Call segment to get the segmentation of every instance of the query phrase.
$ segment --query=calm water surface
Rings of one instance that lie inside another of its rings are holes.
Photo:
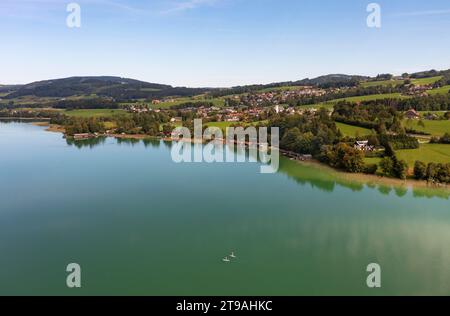
[[[45,132],[43,128],[28,124],[0,122],[0,294],[47,294],[242,295],[349,295],[450,294],[450,201],[446,195],[400,188],[374,187],[353,183],[343,183],[322,171],[282,159],[280,172],[270,175],[260,174],[258,164],[174,164],[170,156],[170,144],[158,141],[136,142],[107,139],[69,145],[61,134]],[[82,289],[71,290],[66,287],[66,266],[73,261],[82,266]],[[382,266],[382,289],[371,290],[366,287],[366,266],[374,261]],[[222,263],[221,259],[234,250],[238,258],[230,264]]]

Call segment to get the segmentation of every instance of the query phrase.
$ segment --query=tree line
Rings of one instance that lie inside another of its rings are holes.
[[[90,133],[88,134],[103,133],[106,131],[105,123],[107,122],[111,125],[114,132],[119,134],[123,133],[128,134],[143,134],[151,136],[157,136],[161,134],[160,126],[169,122],[170,118],[166,114],[162,113],[151,112],[149,113],[142,113],[129,115],[123,114],[116,114],[109,118],[101,117],[97,118],[93,117],[88,118],[80,117],[71,117],[61,114],[51,119],[51,123],[63,126],[68,136],[72,136],[77,134]]]

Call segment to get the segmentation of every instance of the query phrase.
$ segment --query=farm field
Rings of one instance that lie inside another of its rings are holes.
[[[429,95],[444,94],[445,94],[449,93],[450,89],[450,85],[446,85],[448,86],[443,86],[443,87],[430,90],[427,92]]]
[[[441,136],[446,133],[450,133],[450,120],[422,120],[425,126],[419,126],[419,121],[415,120],[405,120],[404,122],[404,126],[415,130],[425,132],[430,134],[433,136]]]
[[[408,163],[409,168],[412,169],[414,166],[415,161],[419,160],[425,163],[435,162],[436,163],[450,163],[450,145],[446,144],[421,144],[420,148],[416,149],[400,150],[396,151],[398,158],[404,160]]]
[[[391,85],[396,86],[404,83],[404,80],[383,80],[379,81],[376,81],[364,82],[360,84],[362,88],[363,87],[365,88],[367,87],[380,86],[386,86]],[[424,85],[433,84],[438,81],[443,77],[441,76],[437,76],[435,77],[424,78],[416,79],[411,79],[411,83],[415,85]]]
[[[85,117],[83,118],[92,117],[109,117],[115,114],[126,114],[127,112],[123,110],[119,109],[88,109],[84,110],[68,110],[64,111],[64,114],[75,117]]]
[[[168,101],[166,102],[160,102],[162,103],[152,105],[151,107],[157,109],[165,109],[185,103],[191,102],[194,103],[205,102],[209,102],[213,104],[217,107],[223,107],[225,104],[225,100],[222,98],[218,98],[208,99],[196,97],[191,97],[193,98],[177,98],[173,100],[173,102]]]
[[[405,81],[401,80],[383,80],[379,81],[373,81],[363,82],[359,85],[364,88],[378,86],[386,86],[391,85],[396,86],[401,84]]]
[[[375,164],[379,165],[379,164],[381,160],[381,158],[373,157],[374,158],[370,157],[368,157],[364,158],[364,160],[365,164],[369,165],[370,164]]]
[[[350,125],[342,123],[336,122],[337,126],[344,136],[348,136],[352,137],[368,135],[372,134],[372,130],[360,127]]]
[[[441,117],[443,117],[446,112],[447,111],[418,111],[418,113],[422,116],[423,116],[429,113],[435,114]]]
[[[398,158],[407,162],[409,170],[412,171],[414,167],[415,161],[421,161],[427,164],[431,162],[438,163],[450,163],[450,145],[444,144],[421,144],[420,148],[416,149],[400,150],[396,151],[397,156]],[[365,158],[364,161],[367,164],[379,164],[382,158]]]
[[[231,126],[232,125],[239,123],[237,122],[211,122],[204,124],[209,127],[215,127],[219,128],[224,129]]]
[[[416,85],[428,85],[433,84],[438,81],[442,79],[442,76],[437,76],[435,77],[424,78],[416,79],[412,79],[411,82]]]
[[[362,96],[358,96],[345,98],[336,99],[321,103],[310,105],[301,106],[301,108],[322,108],[333,109],[334,105],[338,102],[342,101],[355,102],[369,101],[385,99],[394,98],[409,98],[406,96],[404,96],[399,93],[392,93],[390,94],[378,94]]]
[[[396,98],[404,99],[409,97],[405,96],[404,96],[400,93],[392,93],[388,94],[378,94],[362,96],[359,96],[344,98],[332,100],[326,103],[336,103],[340,101],[356,102],[369,101],[385,99]]]

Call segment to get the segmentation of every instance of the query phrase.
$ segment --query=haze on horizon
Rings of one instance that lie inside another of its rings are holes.
[[[330,0],[282,0],[154,0],[145,2],[134,0],[79,0],[69,1],[47,0],[3,0],[0,4],[0,26],[2,30],[2,46],[0,52],[0,84],[22,84],[36,81],[76,76],[117,76],[176,86],[203,87],[225,87],[295,80],[335,73],[375,76],[380,73],[398,74],[433,69],[449,69],[450,39],[447,30],[450,26],[450,6],[447,0],[430,0],[424,3],[418,0],[381,0],[377,1],[359,0],[346,1]],[[380,29],[368,28],[366,24],[367,13],[366,8],[370,2],[380,3],[382,10],[382,25]],[[81,28],[68,28],[66,7],[71,1],[81,5]]]

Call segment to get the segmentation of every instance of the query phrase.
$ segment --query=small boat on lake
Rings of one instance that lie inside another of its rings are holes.
[[[228,257],[224,257],[226,258],[222,259],[223,262],[230,262],[230,259]]]

